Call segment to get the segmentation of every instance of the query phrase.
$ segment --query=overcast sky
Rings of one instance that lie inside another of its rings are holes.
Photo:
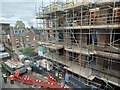
[[[42,5],[42,1],[44,1],[43,5],[44,3],[44,5],[48,5],[50,1],[50,0],[0,0],[0,22],[6,22],[11,24],[11,26],[14,26],[16,21],[18,20],[22,20],[25,24],[27,26],[31,25],[30,24],[30,23],[34,23],[34,25],[36,25],[35,22],[36,24],[35,13],[36,11],[35,6],[36,4],[37,9]],[[91,0],[94,1],[96,0]],[[88,1],[90,0],[86,0]],[[54,0],[51,0],[52,1]]]
[[[6,1],[2,0],[2,3],[0,0],[0,10],[1,8],[0,13],[0,22],[6,22],[11,24],[11,26],[14,26],[16,21],[18,20],[22,20],[26,25],[27,26],[29,26],[31,22],[35,24],[36,21],[35,16],[35,11],[36,13],[35,9],[36,11],[35,6],[36,6],[38,10],[38,7],[40,7],[42,3],[42,0],[4,0]],[[47,5],[49,0],[44,0],[44,5]]]

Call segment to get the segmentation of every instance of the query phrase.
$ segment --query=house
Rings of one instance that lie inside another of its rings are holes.
[[[10,32],[12,46],[18,48],[30,46],[35,47],[38,45],[39,36],[39,32],[32,30],[25,29],[23,30],[17,30],[19,29],[11,31],[11,34]]]
[[[0,42],[4,44],[6,48],[7,46],[9,49],[11,45],[10,44],[10,24],[8,23],[0,23],[0,40],[1,38]]]
[[[3,30],[8,34],[10,33],[10,24],[8,23],[0,23],[0,29]]]
[[[4,40],[5,42],[4,37],[6,36],[6,32],[0,29],[0,42],[1,44]]]

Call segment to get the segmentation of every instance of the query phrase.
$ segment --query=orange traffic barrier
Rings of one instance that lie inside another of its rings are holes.
[[[16,77],[15,76],[15,80],[23,83],[26,84],[34,85],[39,87],[42,86],[48,88],[58,88],[56,89],[60,90],[64,88],[65,90],[64,86],[62,86],[59,84],[57,84],[55,79],[49,74],[48,77],[48,82],[47,82],[43,80],[36,80],[34,79],[30,76],[26,76],[18,77],[20,76]],[[68,90],[68,89],[67,88],[67,90]]]

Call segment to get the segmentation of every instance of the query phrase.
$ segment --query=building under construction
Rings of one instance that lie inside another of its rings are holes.
[[[90,87],[94,87],[104,89],[117,90],[120,86],[120,53],[120,1],[106,2],[96,2],[92,3],[88,2],[81,2],[81,0],[76,1],[72,1],[66,0],[65,2],[55,1],[57,2],[52,2],[47,6],[43,6],[43,2],[39,10],[36,10],[36,17],[38,24],[38,28],[42,31],[40,44],[45,48],[43,56],[49,60],[53,61],[54,62],[62,64],[65,71],[65,76],[66,74],[70,77],[65,82],[72,87],[85,88]]]

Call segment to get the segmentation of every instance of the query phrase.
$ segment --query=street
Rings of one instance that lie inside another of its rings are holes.
[[[27,88],[26,85],[15,81],[15,83],[14,84],[10,84],[10,81],[8,77],[7,82],[8,83],[4,83],[2,76],[2,73],[0,68],[0,89],[5,88]]]
[[[10,84],[10,81],[8,77],[7,82],[8,83],[4,83],[2,76],[2,73],[0,68],[0,89],[5,88],[35,88],[31,85],[28,85],[15,81],[14,84]],[[47,81],[47,77],[42,76],[39,74],[32,72],[28,73],[27,73],[24,75],[31,76],[34,78],[32,79],[37,79],[40,80],[38,79],[43,80]]]

